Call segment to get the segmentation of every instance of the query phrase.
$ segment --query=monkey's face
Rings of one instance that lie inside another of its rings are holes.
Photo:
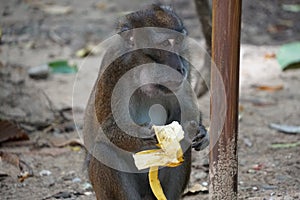
[[[187,32],[178,16],[168,7],[156,5],[152,5],[150,8],[133,13],[126,16],[123,21],[119,24],[120,28],[119,33],[124,39],[126,45],[130,49],[136,49],[138,52],[138,56],[135,56],[138,61],[135,63],[144,64],[152,63],[151,67],[145,67],[139,72],[138,79],[142,86],[142,91],[151,96],[158,94],[168,94],[181,89],[182,85],[189,75],[189,64],[181,55],[187,55],[187,46],[185,41]],[[152,80],[159,80],[158,83],[150,83]]]
[[[146,84],[141,87],[142,91],[151,96],[156,95],[167,94],[178,91],[182,88],[183,84],[187,79],[189,71],[188,63],[179,55],[175,53],[163,50],[153,49],[143,49],[143,55],[148,62],[153,64],[142,68],[140,72],[139,77],[141,83],[148,83],[153,81],[157,81],[157,83]]]
[[[139,60],[139,64],[151,64],[141,69],[138,79],[142,86],[141,88],[143,92],[150,96],[161,95],[166,95],[179,90],[182,88],[182,84],[187,80],[189,73],[189,63],[181,56],[187,56],[188,52],[186,42],[186,35],[182,33],[176,32],[174,30],[154,28],[152,29],[146,28],[148,29],[142,30],[134,31],[130,39],[133,48],[137,49],[139,55],[135,58]],[[144,84],[146,83],[153,82],[153,80],[157,81],[159,83]]]

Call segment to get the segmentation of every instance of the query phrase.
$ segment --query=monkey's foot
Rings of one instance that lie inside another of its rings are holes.
[[[197,133],[195,137],[193,138],[192,143],[192,148],[193,148],[197,151],[203,150],[205,148],[209,145],[209,135],[206,129],[203,125],[200,124],[197,129]]]

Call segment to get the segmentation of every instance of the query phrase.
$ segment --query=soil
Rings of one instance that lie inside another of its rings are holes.
[[[0,152],[12,152],[33,171],[33,176],[27,178],[22,182],[18,181],[19,168],[0,159],[0,187],[1,199],[53,199],[57,198],[74,199],[95,199],[95,195],[90,187],[84,162],[85,153],[77,140],[79,136],[72,121],[71,107],[79,128],[81,131],[83,114],[87,98],[97,74],[101,53],[85,58],[77,58],[74,53],[88,44],[97,44],[113,34],[116,20],[127,11],[136,10],[148,1],[128,0],[101,1],[91,0],[83,1],[57,0],[53,1],[23,0],[14,0],[8,1],[0,0],[0,26],[2,33],[0,46],[1,92],[0,116],[4,116],[11,121],[16,122],[28,133],[30,141],[0,142]],[[300,95],[299,84],[300,70],[281,71],[275,55],[281,44],[300,40],[300,12],[290,12],[283,9],[283,4],[300,4],[299,0],[254,0],[243,2],[243,14],[240,77],[240,111],[238,153],[239,161],[238,194],[239,199],[300,199],[300,168],[299,145],[282,148],[273,145],[299,142],[300,134],[285,134],[269,128],[269,123],[276,123],[300,126]],[[205,187],[208,182],[208,149],[201,152],[193,152],[193,166],[189,187],[199,184],[205,188],[195,193],[189,192],[182,198],[187,200],[208,199],[207,191]],[[51,74],[45,79],[35,80],[28,77],[27,69],[58,59],[65,59],[80,66],[84,65],[89,67],[81,71],[77,79],[75,74]],[[193,2],[180,0],[172,2],[173,7],[184,20],[191,37],[204,44]],[[199,106],[203,113],[204,125],[209,126],[209,92],[199,99]],[[55,14],[47,12],[47,8],[58,5],[69,6],[67,13]],[[265,90],[257,87],[262,86],[280,88]],[[76,79],[75,98],[73,99],[73,86]],[[37,98],[38,92],[43,97]]]

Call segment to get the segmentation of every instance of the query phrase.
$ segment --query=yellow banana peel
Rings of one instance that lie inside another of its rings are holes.
[[[149,172],[149,180],[150,186],[152,190],[153,193],[158,200],[167,200],[162,189],[158,176],[158,166],[154,166],[156,167],[150,167]]]
[[[175,167],[180,165],[184,161],[183,157],[183,153],[179,142],[184,138],[184,134],[183,130],[181,126],[178,122],[175,121],[170,124],[165,126],[153,126],[158,142],[157,147],[158,145],[159,149],[154,149],[142,151],[135,154],[133,156],[136,166],[139,170],[149,168],[149,180],[150,186],[154,194],[158,200],[165,200],[166,198],[161,187],[160,182],[158,178],[158,170],[159,166]]]

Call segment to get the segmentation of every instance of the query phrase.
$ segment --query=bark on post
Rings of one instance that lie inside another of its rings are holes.
[[[213,17],[212,30],[212,58],[217,68],[212,67],[211,72],[211,125],[210,132],[211,136],[210,145],[210,199],[215,200],[221,199],[224,200],[232,200],[237,199],[237,174],[238,170],[237,151],[238,113],[239,81],[239,60],[240,38],[241,10],[241,0],[213,0],[212,19]],[[220,110],[224,110],[226,106],[225,122],[223,128],[221,125],[221,130],[217,130],[220,126],[215,124],[219,122],[220,114]],[[225,91],[224,102],[217,92],[222,81],[223,81]],[[217,78],[219,73],[223,80]]]

